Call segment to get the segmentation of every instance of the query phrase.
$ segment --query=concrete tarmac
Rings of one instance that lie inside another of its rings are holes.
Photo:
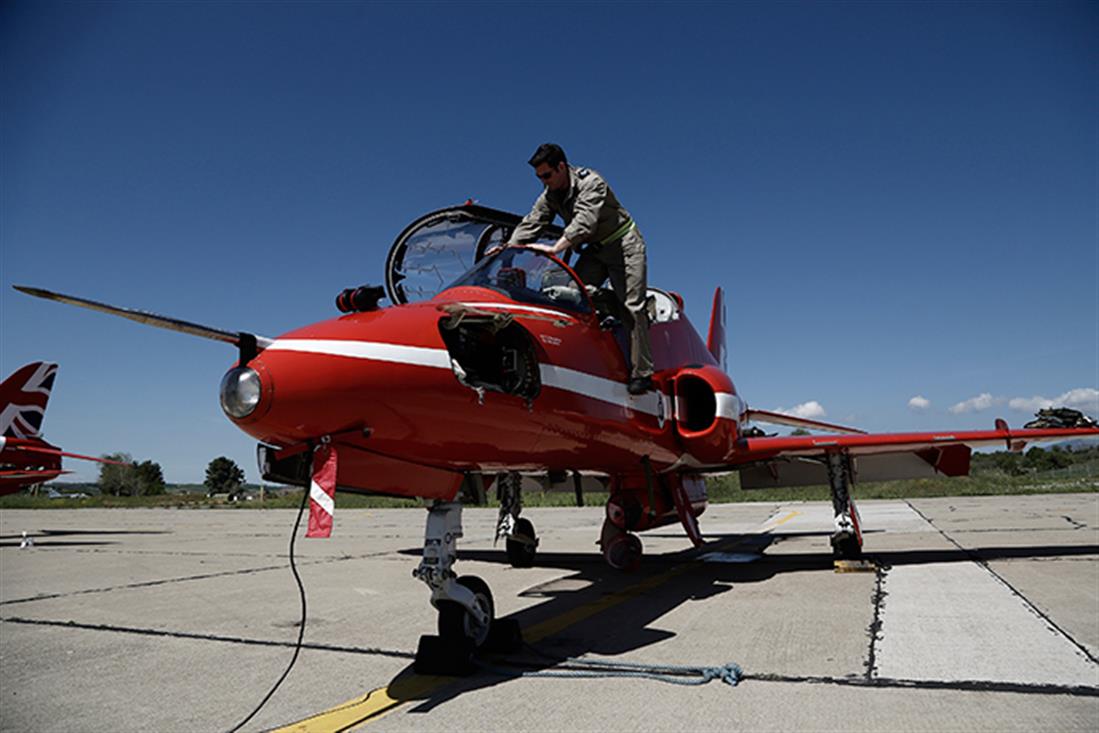
[[[828,545],[831,511],[824,503],[759,503],[710,506],[701,521],[709,546],[694,551],[677,525],[642,534],[646,556],[640,571],[625,575],[606,568],[596,546],[603,508],[526,510],[542,540],[534,569],[513,569],[492,542],[495,510],[466,509],[458,572],[483,577],[493,591],[498,615],[519,620],[528,644],[521,653],[489,659],[479,673],[465,679],[417,676],[410,668],[420,634],[434,633],[436,618],[425,585],[410,576],[423,542],[424,510],[339,510],[331,540],[296,540],[296,557],[308,597],[305,647],[282,687],[242,730],[512,730],[627,731],[738,730],[1093,731],[1099,728],[1099,493],[1064,495],[946,498],[860,502],[867,554],[878,566],[869,572],[835,573]],[[107,510],[0,511],[0,731],[227,731],[246,717],[285,670],[297,638],[302,604],[287,562],[287,547],[296,512],[284,510]],[[740,666],[744,676],[735,688],[717,679],[696,687],[621,675],[597,678],[528,676],[574,668],[560,660],[575,657],[643,665]],[[19,549],[24,530],[35,547]]]

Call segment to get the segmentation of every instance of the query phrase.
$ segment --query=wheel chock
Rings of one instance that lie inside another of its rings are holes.
[[[485,651],[497,653],[510,653],[519,651],[522,646],[522,634],[520,626],[517,620],[509,618],[495,619],[491,624],[488,636],[481,648]]]
[[[854,560],[848,559],[834,559],[834,571],[838,573],[863,572],[875,572],[877,568],[876,564],[871,561],[863,559]]]
[[[474,672],[472,643],[465,639],[451,639],[428,635],[421,635],[412,669],[419,675],[468,676]]]

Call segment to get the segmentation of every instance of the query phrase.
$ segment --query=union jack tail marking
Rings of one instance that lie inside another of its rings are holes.
[[[17,438],[30,438],[40,435],[42,421],[58,367],[55,363],[36,362],[25,366],[15,372],[0,385],[0,435]]]

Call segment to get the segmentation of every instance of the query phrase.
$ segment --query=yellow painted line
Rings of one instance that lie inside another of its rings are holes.
[[[762,530],[764,533],[768,532],[800,515],[800,512],[796,511],[792,511],[784,517],[769,524],[765,524]]]
[[[385,687],[376,689],[336,707],[290,725],[276,729],[274,733],[335,733],[383,716],[397,707],[414,699],[425,697],[436,689],[453,682],[454,678],[446,677],[414,675],[398,683],[394,682]]]
[[[378,688],[329,710],[281,728],[275,729],[272,733],[338,733],[381,718],[401,705],[416,699],[426,698],[429,694],[456,681],[453,677],[413,675],[396,680],[386,687]],[[682,563],[615,593],[609,594],[594,602],[571,610],[523,630],[523,640],[530,643],[538,642],[588,618],[634,598],[643,593],[659,586],[676,576],[692,563]],[[798,516],[800,512],[794,511],[761,531],[766,532]]]

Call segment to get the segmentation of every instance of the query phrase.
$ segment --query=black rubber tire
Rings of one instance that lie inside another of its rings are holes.
[[[471,617],[464,606],[452,601],[441,601],[438,605],[438,635],[445,640],[456,640],[465,639],[475,648],[480,648],[488,637],[494,617],[494,603],[491,592],[486,583],[476,576],[462,576],[455,581],[472,591],[488,615],[488,623],[482,628],[474,628]]]
[[[833,541],[833,553],[834,559],[855,560],[861,559],[862,555],[862,549],[856,536],[850,535],[840,539]]]
[[[622,533],[609,541],[603,548],[604,558],[611,567],[627,573],[636,571],[639,567],[643,551],[642,543],[639,537],[632,533]]]
[[[533,542],[537,539],[533,524],[525,518],[520,518],[516,521],[514,533],[529,538],[531,542],[526,542],[509,538],[506,541],[506,555],[511,566],[515,568],[528,568],[533,566],[537,548]]]

